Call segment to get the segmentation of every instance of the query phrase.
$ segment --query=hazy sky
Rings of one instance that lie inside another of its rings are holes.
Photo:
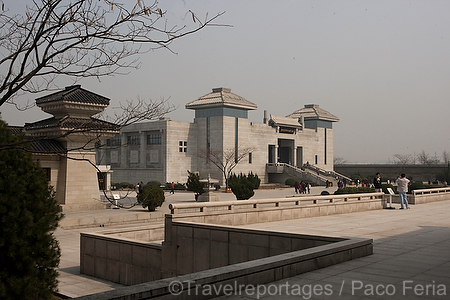
[[[185,13],[190,9],[201,16],[227,12],[217,21],[233,27],[212,27],[173,43],[172,48],[177,54],[162,50],[151,52],[141,57],[142,67],[128,75],[106,78],[99,82],[93,79],[82,81],[82,87],[110,98],[113,106],[120,101],[133,100],[139,97],[146,99],[170,98],[170,103],[178,106],[177,110],[168,115],[175,121],[193,121],[194,111],[184,109],[185,104],[207,94],[215,87],[226,87],[257,105],[258,109],[249,113],[250,122],[262,122],[264,109],[273,115],[285,116],[307,104],[316,104],[340,118],[340,122],[334,123],[334,154],[350,163],[378,163],[393,162],[395,154],[417,154],[423,150],[430,155],[441,157],[444,150],[450,153],[450,1],[379,1],[285,1],[237,0],[187,1],[161,1],[171,22],[192,23],[191,16]],[[22,113],[4,105],[0,109],[3,119],[12,125],[20,125],[49,117],[37,108]],[[31,95],[21,100],[34,100],[37,95]]]

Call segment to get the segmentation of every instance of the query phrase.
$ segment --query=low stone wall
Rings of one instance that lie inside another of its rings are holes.
[[[158,227],[149,227],[130,230],[104,231],[96,233],[81,233],[80,242],[80,273],[95,277],[126,285],[132,285],[144,282],[157,280],[162,278],[162,246],[161,244],[144,241],[151,239],[162,240],[164,228],[162,225]]]
[[[163,244],[163,274],[167,277],[182,275],[257,259],[333,243],[345,240],[340,238],[284,233],[205,224],[178,222],[172,222],[172,215],[166,215],[166,232]]]
[[[170,206],[174,220],[179,221],[236,226],[257,223],[288,220],[356,212],[386,208],[386,199],[383,193],[365,193],[363,194],[335,195],[319,196],[296,197],[275,199],[270,199],[248,200],[204,203],[176,204],[171,204]],[[192,209],[198,209],[194,212]]]
[[[424,189],[414,190],[411,198],[412,202],[410,203],[415,204],[420,204],[439,201],[442,201],[450,199],[450,188],[446,187],[448,188],[444,188]],[[408,200],[409,202],[409,197]]]
[[[225,289],[234,289],[239,294],[239,287],[255,286],[291,277],[309,271],[365,256],[373,254],[373,243],[372,239],[346,238],[337,238],[281,233],[203,224],[193,224],[171,221],[171,216],[167,214],[166,225],[166,239],[163,247],[161,268],[165,269],[168,265],[179,269],[174,272],[188,272],[189,274],[144,283],[97,294],[76,298],[85,300],[92,299],[207,299],[222,295]],[[106,257],[90,264],[105,264],[104,269],[108,268],[108,263],[112,263],[110,272],[114,272],[113,267],[123,273],[123,277],[132,275],[114,261],[107,261],[108,257],[113,256],[108,249],[118,246],[110,246],[106,241],[112,244],[116,242],[96,234],[82,234],[83,250],[92,249],[99,250],[98,254],[106,253]],[[113,251],[116,257],[127,256],[130,262],[142,262],[145,266],[131,266],[128,270],[137,272],[136,276],[144,276],[146,265],[150,264],[143,259],[159,259],[159,256],[147,256],[152,254],[141,249],[144,243],[138,245],[125,242],[121,239],[118,243],[126,245]],[[199,267],[205,270],[195,272]],[[81,263],[88,263],[84,258]],[[152,248],[150,244],[146,244],[148,248]],[[129,253],[134,250],[138,253]],[[170,262],[171,257],[175,263]],[[189,273],[191,269],[195,273]]]
[[[97,210],[95,214],[89,215],[85,215],[81,216],[77,214],[68,214],[60,221],[59,226],[65,229],[71,229],[93,227],[111,226],[123,224],[131,224],[152,222],[159,221],[163,222],[164,218],[164,213],[160,212],[161,211],[150,212],[142,210],[143,211],[127,211],[127,213],[119,213],[116,215],[112,215],[108,208],[103,210]]]
[[[408,203],[414,205],[427,203],[440,201],[449,200],[450,198],[450,188],[446,188],[421,189],[415,190],[410,194],[407,194],[407,199]],[[400,199],[398,194],[394,194],[396,195],[392,195],[392,203],[400,203]],[[389,202],[389,195],[385,195],[386,198]]]
[[[323,245],[323,239],[292,236],[287,234],[250,231],[222,226],[213,227],[217,225],[237,226],[261,222],[269,222],[353,212],[384,208],[385,204],[382,193],[337,195],[306,197],[295,197],[287,199],[272,199],[241,201],[201,203],[192,203],[187,205],[197,206],[202,212],[182,213],[166,216],[165,226],[133,228],[133,230],[102,231],[98,233],[82,233],[80,254],[81,273],[123,284],[128,285],[200,271],[287,252]]]

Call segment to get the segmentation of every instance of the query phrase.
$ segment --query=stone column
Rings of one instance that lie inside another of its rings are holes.
[[[274,162],[277,163],[279,162],[278,157],[279,159],[279,152],[278,154],[279,148],[278,144],[276,144],[275,147],[274,151],[275,159],[274,157]]]
[[[120,133],[121,137],[121,150],[120,167],[123,168],[127,168],[128,166],[128,160],[127,141],[127,137],[126,133]]]
[[[146,168],[146,147],[147,143],[146,136],[146,132],[142,131],[140,131],[140,168]]]

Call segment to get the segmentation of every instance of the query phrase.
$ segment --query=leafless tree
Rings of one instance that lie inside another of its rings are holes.
[[[246,157],[256,149],[253,147],[246,147],[244,148],[238,148],[237,151],[234,149],[228,149],[223,151],[215,150],[211,150],[211,149],[199,152],[198,156],[206,159],[217,167],[222,173],[225,179],[225,185],[228,189],[228,180],[234,168]]]
[[[403,165],[412,164],[414,160],[411,154],[396,154],[394,155],[395,163],[398,164]]]
[[[92,77],[99,79],[103,76],[127,73],[131,68],[140,68],[139,55],[154,49],[163,48],[171,50],[170,46],[173,41],[195,33],[208,26],[220,26],[213,22],[224,13],[218,13],[212,17],[205,16],[203,21],[192,11],[187,11],[192,20],[192,25],[178,26],[170,23],[166,17],[167,13],[160,8],[157,1],[153,1],[150,5],[146,5],[143,0],[126,1],[106,0],[33,0],[24,9],[24,14],[12,14],[1,0],[0,25],[0,96],[0,106],[6,103],[16,104],[13,99],[22,93],[31,93],[59,89],[56,79],[62,76],[72,78],[75,82],[81,78]]]
[[[0,0],[0,72],[0,106],[7,103],[20,107],[15,101],[16,96],[26,93],[35,93],[60,89],[57,82],[62,77],[71,77],[75,83],[81,78],[92,77],[99,79],[104,76],[116,74],[125,74],[132,69],[140,67],[139,55],[155,49],[162,48],[172,51],[170,47],[172,42],[178,39],[195,33],[209,26],[221,26],[213,22],[224,13],[218,13],[212,17],[205,16],[204,21],[191,10],[186,12],[192,22],[181,26],[172,23],[166,18],[167,12],[161,9],[157,1],[152,1],[149,6],[142,0],[125,1],[126,5],[116,0],[30,0],[21,14],[15,14]],[[174,110],[167,100],[153,101],[139,99],[120,104],[116,114],[111,117],[105,115],[100,118],[114,124],[117,130],[123,127],[140,121],[157,119]],[[61,137],[71,134],[85,134],[91,136],[90,143],[100,137],[95,134],[95,124],[84,123],[81,127],[76,127],[64,132]],[[2,145],[4,149],[12,146]],[[22,147],[23,145],[11,145]],[[27,104],[24,108],[31,106]]]
[[[417,158],[420,163],[426,165],[434,165],[439,163],[439,159],[436,156],[434,157],[424,152],[426,151],[422,150],[422,152],[417,155]]]
[[[446,164],[448,164],[450,161],[450,153],[444,150],[442,157],[443,158],[443,162]]]
[[[191,22],[181,26],[171,23],[167,17],[168,13],[161,8],[157,1],[153,0],[148,4],[143,0],[121,1],[111,0],[31,0],[23,9],[23,13],[12,13],[4,2],[0,0],[0,106],[6,103],[14,105],[19,109],[30,107],[29,103],[22,108],[15,99],[22,94],[58,90],[63,77],[68,77],[75,83],[83,78],[100,78],[111,75],[126,74],[131,70],[140,67],[139,56],[152,50],[163,48],[172,52],[171,45],[173,41],[195,33],[209,26],[223,26],[213,22],[225,12],[220,12],[211,17],[207,15],[201,18],[191,10],[185,12]],[[110,121],[110,133],[117,132],[123,127],[144,120],[153,120],[163,116],[174,109],[166,100],[156,101],[138,100],[119,105],[118,113],[111,117],[103,116],[103,120]],[[69,135],[85,135],[87,142],[79,147],[84,149],[92,148],[96,141],[104,138],[104,131],[98,130],[98,120],[93,119],[82,124],[75,124],[53,136],[27,139],[27,143],[39,140],[64,138]],[[16,144],[0,145],[0,150],[13,147],[30,150],[22,141]],[[60,155],[67,156],[68,151],[74,151],[79,149],[67,149]]]

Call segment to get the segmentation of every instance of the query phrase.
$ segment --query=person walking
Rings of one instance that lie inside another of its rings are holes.
[[[142,193],[144,188],[144,185],[142,181],[139,183],[139,185],[138,189],[139,193]]]
[[[408,184],[411,182],[405,176],[405,174],[401,174],[399,178],[396,180],[397,186],[397,190],[399,194],[400,198],[401,208],[399,209],[404,209],[404,206],[406,206],[406,210],[410,208],[408,204],[406,193],[408,192]]]
[[[174,194],[174,182],[172,182],[171,185],[171,189],[170,193],[173,194]]]
[[[137,196],[139,194],[140,188],[139,182],[135,185],[135,190]]]
[[[376,177],[374,178],[373,183],[375,190],[375,192],[382,192],[382,184],[381,177],[380,173],[376,173]]]

